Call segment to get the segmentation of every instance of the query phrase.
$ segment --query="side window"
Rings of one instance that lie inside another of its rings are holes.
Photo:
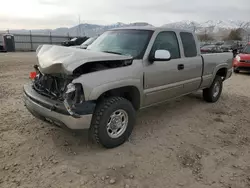
[[[168,50],[171,54],[171,59],[175,59],[180,58],[180,51],[177,37],[176,36],[175,32],[169,31],[165,31],[167,32],[163,32],[159,33],[155,40],[154,45],[153,45],[151,53],[155,53],[156,50]]]
[[[185,57],[193,57],[197,56],[197,49],[194,37],[191,33],[185,32],[181,32],[180,35],[182,42],[183,47],[184,49],[184,53]]]

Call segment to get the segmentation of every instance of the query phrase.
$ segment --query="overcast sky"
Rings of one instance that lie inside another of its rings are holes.
[[[212,20],[226,20],[231,19],[235,20],[250,21],[250,0],[0,0],[1,5],[0,16],[0,29],[32,29],[66,27],[71,27],[78,24],[78,15],[80,15],[81,21],[83,23],[109,24],[119,22],[129,23],[138,21],[151,23],[156,26],[160,26],[169,22],[185,20],[201,21]]]

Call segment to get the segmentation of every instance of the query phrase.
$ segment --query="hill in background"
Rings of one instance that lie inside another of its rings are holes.
[[[215,38],[221,38],[229,33],[231,29],[241,28],[245,30],[247,36],[250,34],[250,22],[236,21],[229,20],[225,21],[221,20],[213,21],[215,20],[209,20],[205,22],[197,22],[186,20],[182,21],[169,23],[163,25],[163,27],[176,28],[192,30],[199,34],[200,33],[206,33],[211,35]],[[109,25],[101,25],[85,23],[69,28],[61,28],[51,29],[31,30],[32,34],[38,34],[47,35],[51,33],[51,35],[60,35],[67,36],[65,35],[74,36],[88,36],[90,37],[102,34],[106,30],[115,28],[135,26],[154,26],[150,24],[145,22],[138,22],[126,24],[119,22],[118,23]],[[9,33],[20,34],[29,34],[31,31],[23,29],[21,30],[10,30]],[[2,31],[2,33],[6,31]]]

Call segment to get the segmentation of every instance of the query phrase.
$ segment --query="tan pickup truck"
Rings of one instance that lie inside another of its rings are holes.
[[[130,136],[136,119],[136,111],[191,93],[198,90],[203,90],[203,98],[208,102],[216,102],[222,93],[223,82],[231,76],[233,53],[225,53],[201,55],[197,37],[190,31],[165,28],[135,27],[110,30],[99,36],[86,50],[52,45],[42,45],[37,48],[37,63],[34,67],[36,72],[31,83],[24,85],[24,99],[26,107],[34,116],[61,126],[65,125],[71,129],[89,129],[92,138],[106,148],[116,147],[124,143]]]

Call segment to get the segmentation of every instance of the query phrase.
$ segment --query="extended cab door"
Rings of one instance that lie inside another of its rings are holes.
[[[201,83],[202,77],[203,64],[201,56],[198,52],[199,52],[199,47],[195,44],[197,44],[197,39],[192,33],[188,32],[181,32],[179,33],[182,45],[182,57],[181,62],[183,65],[182,78],[184,82],[184,87],[183,92],[185,93],[189,93],[195,91],[199,89]]]
[[[151,50],[150,54],[154,54],[156,50],[168,50],[171,54],[171,60],[167,61],[154,61],[153,63],[145,62],[144,73],[144,106],[148,106],[160,102],[162,102],[171,98],[177,97],[181,95],[186,91],[183,90],[184,86],[183,81],[184,80],[183,75],[183,69],[182,65],[183,63],[181,59],[181,54],[179,41],[175,32],[171,31],[161,31],[157,35]]]

